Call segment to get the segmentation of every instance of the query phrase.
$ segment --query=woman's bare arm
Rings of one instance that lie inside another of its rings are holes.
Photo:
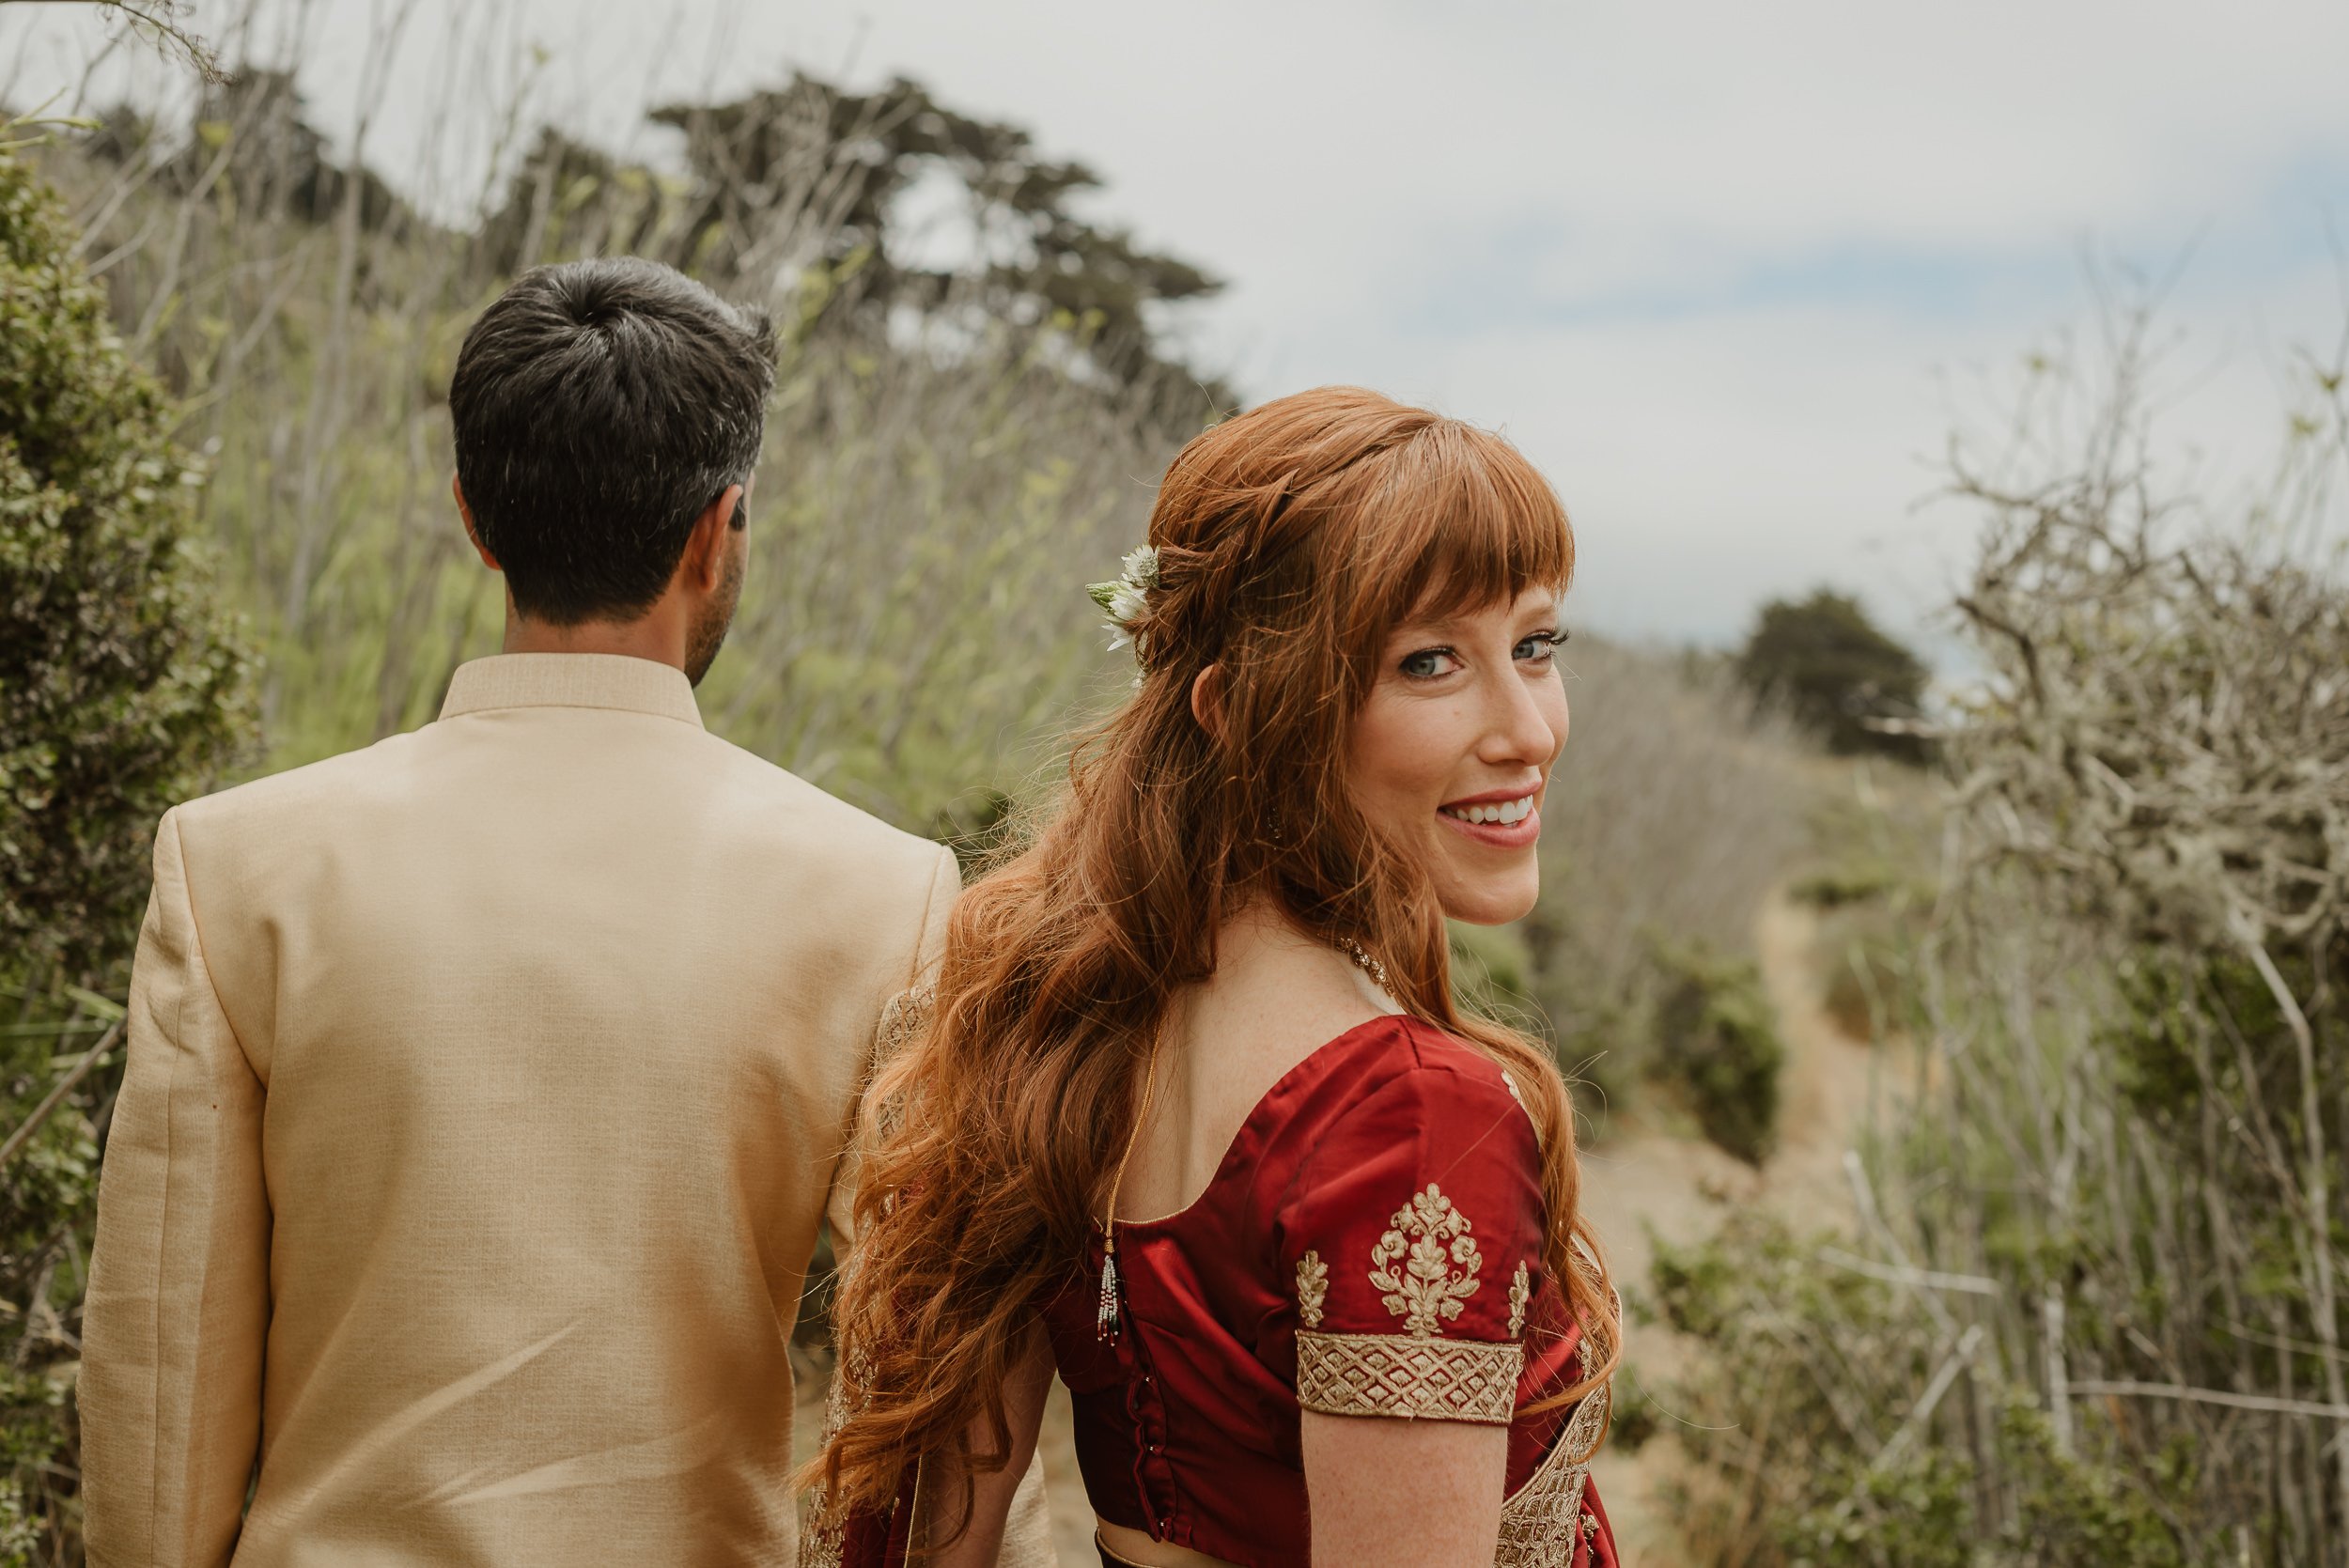
[[[954,1544],[928,1560],[936,1568],[996,1568],[1015,1505],[1034,1458],[1044,1408],[1054,1369],[1050,1345],[1040,1320],[1031,1329],[1025,1346],[1007,1375],[1003,1390],[1011,1450],[1002,1469],[974,1476],[970,1526]],[[954,1530],[962,1492],[960,1474],[947,1459],[926,1461],[921,1489],[928,1539],[942,1540]],[[992,1441],[983,1422],[972,1430],[972,1449],[983,1452]]]
[[[1470,1422],[1332,1415],[1303,1411],[1300,1436],[1309,1501],[1313,1568],[1490,1568],[1497,1549],[1507,1464],[1507,1427]]]

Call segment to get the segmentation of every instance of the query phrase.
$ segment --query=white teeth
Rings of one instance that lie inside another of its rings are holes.
[[[1474,805],[1442,808],[1447,815],[1475,824],[1513,825],[1523,820],[1532,811],[1532,797],[1529,796],[1515,800],[1487,805]]]

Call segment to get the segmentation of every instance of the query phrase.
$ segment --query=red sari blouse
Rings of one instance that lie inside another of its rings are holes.
[[[1119,1307],[1113,1333],[1097,1325],[1103,1249],[1097,1234],[1080,1274],[1044,1311],[1059,1373],[1074,1398],[1077,1452],[1091,1505],[1100,1517],[1249,1568],[1309,1568],[1309,1525],[1299,1413],[1475,1421],[1510,1427],[1506,1498],[1497,1563],[1508,1568],[1612,1568],[1618,1558],[1585,1462],[1608,1418],[1602,1395],[1537,1415],[1517,1412],[1580,1375],[1582,1335],[1541,1262],[1547,1225],[1535,1130],[1507,1074],[1483,1053],[1428,1024],[1399,1016],[1366,1022],[1326,1044],[1281,1079],[1246,1117],[1206,1190],[1187,1208],[1163,1219],[1118,1223]]]

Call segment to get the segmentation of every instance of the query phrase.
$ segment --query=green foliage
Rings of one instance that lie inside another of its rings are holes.
[[[148,885],[148,852],[156,818],[234,757],[251,732],[247,655],[196,551],[195,473],[167,435],[174,411],[117,339],[104,296],[82,272],[55,194],[10,147],[0,147],[0,1133],[14,1133],[122,1008],[74,983],[118,984]],[[115,1079],[98,1070],[50,1113],[0,1171],[0,1564],[58,1561],[77,1530],[69,1411],[78,1310],[98,1182],[97,1116]]]
[[[1449,926],[1454,989],[1458,1002],[1470,1012],[1522,1029],[1540,1030],[1541,1010],[1535,997],[1536,959],[1525,933],[1520,927],[1470,925],[1455,922]]]
[[[76,974],[120,959],[146,892],[148,833],[160,814],[233,755],[247,735],[247,655],[228,618],[216,608],[194,545],[196,473],[167,437],[172,412],[155,384],[127,358],[101,292],[84,276],[54,195],[15,151],[0,150],[0,937],[13,962],[51,961]]]
[[[1659,960],[1669,977],[1655,1021],[1658,1048],[1655,1072],[1685,1093],[1705,1136],[1734,1156],[1758,1165],[1772,1144],[1784,1049],[1756,967],[1749,961],[1723,958],[1699,948],[1660,948]]]
[[[1746,1213],[1707,1243],[1658,1247],[1652,1283],[1663,1319],[1704,1347],[1700,1363],[1662,1394],[1705,1478],[1684,1496],[1691,1541],[1704,1560],[1768,1568],[2164,1568],[2232,1560],[2220,1528],[2190,1517],[2200,1478],[2190,1448],[2175,1444],[2146,1453],[2066,1452],[2030,1392],[2004,1385],[1977,1362],[1964,1370],[1921,1421],[1914,1413],[1951,1350],[1952,1335],[1909,1293],[1819,1258],[1822,1246],[1850,1244]]]
[[[70,1324],[77,1312],[96,1201],[98,1152],[94,1130],[82,1107],[60,1107],[0,1173],[0,1564],[11,1568],[53,1560],[42,1547],[76,1524],[70,1483],[72,1473],[69,1407],[74,1366]],[[15,1128],[46,1088],[46,1038],[33,1051],[11,1050],[0,1086],[0,1114]]]
[[[2097,1568],[2123,1563],[2135,1568],[2183,1568],[2195,1560],[2163,1514],[2177,1512],[2173,1500],[2192,1498],[2198,1482],[2191,1451],[2177,1443],[2154,1455],[2142,1475],[2127,1475],[2113,1466],[2095,1464],[2062,1451],[2046,1413],[2027,1398],[2011,1398],[2001,1414],[1997,1434],[2007,1470],[2020,1478],[2018,1517],[2007,1535],[2016,1549],[2029,1547],[2031,1561],[2052,1568]]]
[[[1868,727],[1869,719],[1915,719],[1919,713],[1928,673],[1913,652],[1875,627],[1855,598],[1821,587],[1804,601],[1775,600],[1765,606],[1735,664],[1740,679],[1761,698],[1781,703],[1839,754],[1874,753],[1909,761],[1921,760],[1925,751],[1914,736],[1888,735]]]
[[[1788,1563],[1805,1568],[1973,1568],[1976,1563],[1968,1495],[1972,1478],[1969,1467],[1945,1450],[1931,1449],[1891,1465],[1851,1471],[1846,1463],[1834,1477],[1843,1494],[1832,1504],[1817,1507],[1779,1526],[1775,1544]]]

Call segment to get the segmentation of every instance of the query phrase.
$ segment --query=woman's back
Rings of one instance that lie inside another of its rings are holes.
[[[1227,924],[1218,941],[1217,973],[1176,998],[1115,1203],[1119,1219],[1164,1217],[1193,1203],[1218,1172],[1235,1135],[1272,1085],[1319,1048],[1354,1026],[1397,1009],[1360,966],[1258,905]]]

